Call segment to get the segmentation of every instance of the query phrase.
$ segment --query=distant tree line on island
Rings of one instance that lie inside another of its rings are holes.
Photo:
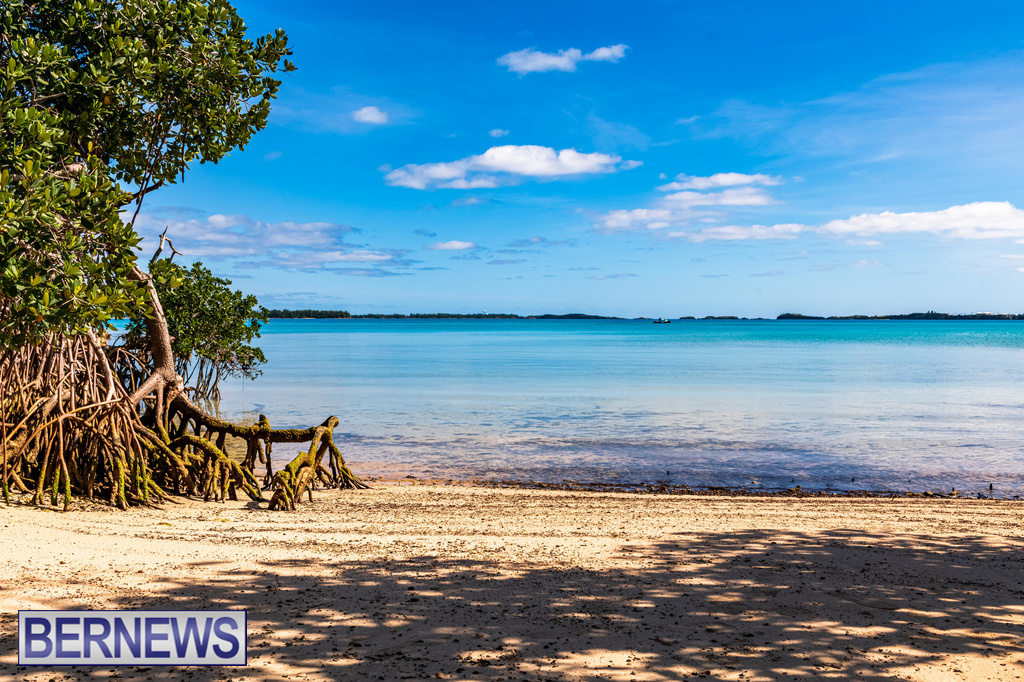
[[[1024,314],[998,313],[988,313],[954,314],[929,311],[930,312],[871,316],[863,315],[837,316],[821,317],[790,313],[780,315],[775,319],[784,320],[1024,320]]]
[[[268,319],[343,319],[352,317],[348,311],[336,310],[314,310],[310,309],[296,310],[284,310],[272,309],[267,311],[267,315]]]
[[[311,309],[285,310],[271,309],[266,313],[267,319],[534,319],[549,320],[564,319],[569,320],[592,319],[606,320],[627,319],[619,317],[592,315],[580,313],[528,315],[524,316],[506,313],[432,313],[390,314],[374,313],[354,315],[345,310],[317,310]],[[778,316],[776,320],[1024,320],[1024,314],[992,313],[953,314],[929,311],[921,313],[879,315],[815,316],[792,313],[785,313]],[[692,316],[680,316],[677,320],[763,320],[772,318],[749,318],[734,316],[707,316],[699,318]],[[631,319],[645,320],[652,318],[640,317]]]
[[[272,319],[622,319],[618,318],[577,313],[558,315],[550,314],[525,316],[503,313],[423,313],[401,314],[360,314],[354,315],[342,310],[314,310],[310,309],[294,310],[280,310],[274,309],[267,312],[267,318]]]

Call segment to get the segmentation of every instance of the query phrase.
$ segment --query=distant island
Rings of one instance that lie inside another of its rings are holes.
[[[1024,320],[1024,314],[998,313],[987,313],[983,312],[967,314],[954,314],[929,311],[930,312],[871,316],[863,315],[835,316],[824,317],[804,315],[793,313],[780,314],[776,319],[781,320]]]
[[[316,310],[312,309],[284,310],[273,309],[267,311],[267,318],[272,319],[499,319],[503,320],[526,319],[553,320],[619,320],[626,319],[647,320],[652,318],[626,318],[585,314],[581,313],[559,314],[520,315],[505,313],[467,313],[353,314],[343,310]],[[987,313],[955,314],[931,311],[920,313],[877,315],[815,316],[796,313],[785,313],[773,318],[779,320],[1024,320],[1024,314],[1000,313]],[[683,320],[763,320],[772,318],[749,318],[734,316],[706,316],[698,319],[693,316],[682,316],[674,319]]]

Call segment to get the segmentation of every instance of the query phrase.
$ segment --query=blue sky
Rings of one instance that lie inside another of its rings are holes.
[[[930,3],[679,2],[349,3],[246,1],[236,4],[254,36],[281,27],[290,35],[297,71],[286,76],[267,129],[219,164],[196,166],[183,181],[149,197],[137,227],[146,236],[168,228],[177,248],[273,307],[343,308],[355,312],[439,312],[588,313],[630,316],[835,314],[927,311],[1024,311],[1024,32],[1024,6],[1014,2]]]

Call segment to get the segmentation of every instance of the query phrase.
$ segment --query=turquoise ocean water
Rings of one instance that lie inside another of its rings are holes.
[[[259,342],[270,362],[256,382],[231,381],[223,386],[222,415],[246,420],[263,411],[279,427],[310,425],[332,414],[341,418],[336,440],[357,474],[557,481],[657,482],[773,488],[849,489],[987,492],[991,483],[997,496],[1024,494],[1024,322],[883,321],[677,321],[665,326],[637,320],[272,320]]]

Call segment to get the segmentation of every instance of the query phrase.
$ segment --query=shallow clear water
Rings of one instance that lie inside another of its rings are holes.
[[[250,418],[262,411],[279,427],[307,425],[333,414],[341,418],[336,440],[358,474],[367,476],[385,472],[437,477],[678,483],[775,488],[789,487],[987,492],[990,483],[998,496],[1024,492],[1024,323],[968,321],[676,321],[666,326],[638,320],[273,320],[259,342],[269,361],[260,380],[224,384],[221,409],[228,418]]]

